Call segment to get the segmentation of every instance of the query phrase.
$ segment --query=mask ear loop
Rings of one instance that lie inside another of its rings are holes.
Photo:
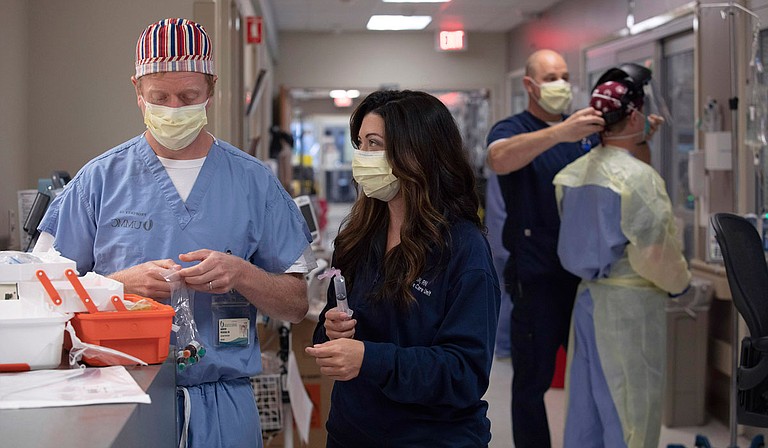
[[[525,85],[526,89],[526,93],[530,96],[532,96],[537,99],[540,99],[541,95],[541,92],[539,84],[535,81],[534,81],[532,77],[526,75],[523,79],[528,81]],[[534,88],[533,87],[533,86],[538,87],[539,89],[539,94],[537,98],[533,93]]]
[[[649,125],[648,116],[633,106],[629,106],[630,114],[633,112],[643,115],[645,123],[644,126],[644,130],[630,134],[618,136],[606,136],[609,138],[615,140],[622,140],[634,138],[641,134],[644,137],[642,141],[637,143],[638,147],[639,146],[647,144],[645,138],[648,134],[647,129],[649,129]]]
[[[608,96],[600,94],[593,94],[592,96],[612,101],[615,104],[619,102],[622,108],[602,114],[607,123],[612,121],[614,115],[623,116],[611,124],[617,123],[623,119],[629,116],[632,112],[636,112],[644,116],[645,120],[645,126],[648,127],[649,122],[646,114],[645,114],[639,110],[630,103]],[[610,131],[603,131],[601,134],[601,141],[605,138],[616,140],[621,140],[633,138],[639,135],[647,135],[646,128],[642,131],[622,136],[615,136],[610,134]],[[645,144],[645,139],[644,141],[637,144]]]

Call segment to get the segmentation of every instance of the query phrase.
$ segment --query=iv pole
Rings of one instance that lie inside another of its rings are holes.
[[[730,45],[731,97],[728,101],[732,119],[731,124],[731,153],[733,184],[733,211],[738,212],[739,187],[738,118],[738,93],[736,37],[736,31],[735,16],[736,12],[743,12],[759,20],[758,16],[754,12],[731,0],[726,3],[718,3],[698,4],[697,8],[725,8],[720,11],[722,19],[729,18],[729,41]],[[737,441],[737,378],[739,350],[738,351],[739,315],[736,309],[732,306],[731,374],[730,383],[730,404],[729,415],[730,443],[729,448],[738,448]]]

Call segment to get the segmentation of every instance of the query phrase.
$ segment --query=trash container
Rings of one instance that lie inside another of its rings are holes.
[[[708,332],[708,314],[714,290],[712,282],[698,278],[692,278],[690,289],[682,296],[667,303],[667,364],[663,416],[663,424],[667,427],[690,426],[700,426],[705,424],[705,411]]]

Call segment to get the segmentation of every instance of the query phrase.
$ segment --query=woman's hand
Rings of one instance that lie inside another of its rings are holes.
[[[335,307],[326,312],[324,326],[327,335],[330,340],[342,338],[346,338],[353,339],[355,332],[356,320],[351,318],[348,314]]]
[[[311,347],[306,347],[305,352],[309,355],[315,357],[317,365],[319,366],[322,374],[334,380],[346,381],[356,378],[359,374],[364,355],[365,347],[363,342],[352,339],[342,338],[320,344],[316,344]]]

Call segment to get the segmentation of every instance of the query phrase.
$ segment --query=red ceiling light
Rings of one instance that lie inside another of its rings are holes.
[[[333,98],[334,105],[337,107],[350,107],[352,104],[352,98],[348,97],[335,97],[337,98]]]

